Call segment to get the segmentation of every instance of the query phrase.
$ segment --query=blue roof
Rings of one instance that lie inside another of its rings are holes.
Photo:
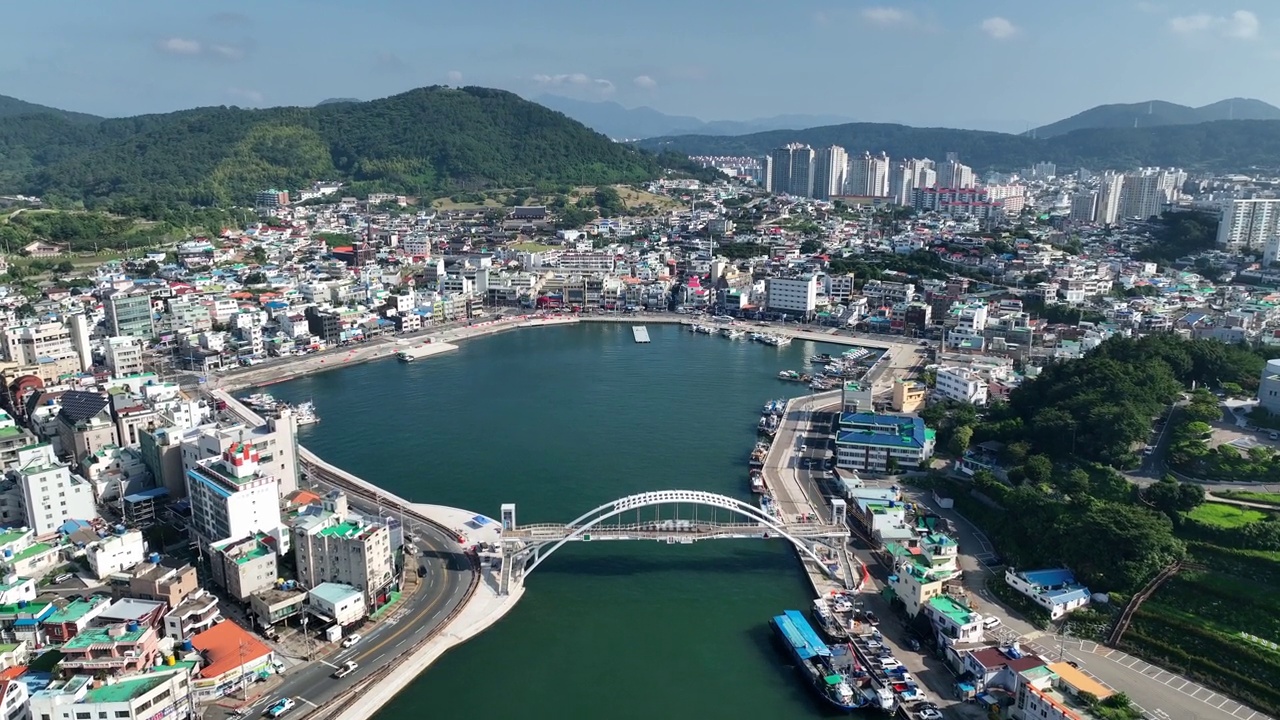
[[[798,657],[805,660],[821,655],[830,655],[824,643],[819,642],[816,647],[811,643],[793,617],[788,614],[773,616],[772,623],[779,632],[790,645]],[[804,620],[803,616],[799,616],[799,621],[804,628],[808,628],[808,623]],[[796,611],[788,611],[788,613],[796,613]],[[813,634],[810,627],[808,633]]]
[[[123,499],[129,503],[144,501],[148,499],[154,499],[167,496],[169,491],[165,488],[155,488],[128,495]]]
[[[813,629],[803,614],[795,610],[785,610],[784,614],[798,630],[807,643],[820,655],[824,655],[828,656],[831,654],[824,642]]]
[[[1089,598],[1090,592],[1087,588],[1081,587],[1074,587],[1076,588],[1045,592],[1044,596],[1050,599],[1056,605],[1066,605],[1073,602]]]
[[[1052,569],[1029,571],[1021,573],[1024,578],[1029,582],[1046,588],[1072,584],[1076,581],[1070,570],[1062,568],[1060,569]]]
[[[837,444],[873,445],[891,447],[923,448],[927,441],[927,429],[922,418],[908,416],[884,415],[873,413],[843,413],[840,419],[841,428],[837,435]]]

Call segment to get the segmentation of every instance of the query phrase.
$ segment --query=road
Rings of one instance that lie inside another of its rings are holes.
[[[361,641],[351,649],[316,641],[311,661],[300,661],[286,669],[279,686],[246,706],[250,716],[260,714],[281,698],[290,697],[297,703],[299,713],[321,707],[403,655],[436,629],[466,600],[475,570],[454,536],[434,526],[406,517],[404,530],[412,536],[417,553],[406,558],[407,572],[416,574],[418,566],[426,569],[415,590],[401,599],[402,607],[389,610],[387,616],[359,631],[362,635]],[[388,509],[385,504],[379,507],[351,488],[345,488],[352,509],[371,515],[385,514]],[[322,492],[335,487],[323,469],[311,468],[308,475],[317,490]],[[357,671],[342,679],[332,677],[334,671],[348,660],[358,663]],[[214,704],[206,714],[210,720],[225,717],[229,709]]]

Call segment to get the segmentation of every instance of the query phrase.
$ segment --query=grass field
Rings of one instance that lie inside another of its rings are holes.
[[[1276,506],[1280,509],[1280,493],[1271,493],[1251,491],[1242,491],[1231,490],[1215,492],[1214,495],[1236,500]]]
[[[514,250],[522,252],[543,252],[554,249],[554,246],[541,244],[534,242],[528,242],[524,243],[519,243],[511,246]]]
[[[1220,503],[1206,502],[1191,511],[1186,517],[1204,524],[1229,529],[1241,527],[1248,524],[1266,519],[1268,514],[1259,510]]]
[[[441,210],[461,210],[472,209],[499,208],[503,207],[502,203],[490,198],[486,198],[483,203],[454,202],[448,197],[435,199],[431,203],[431,207]]]

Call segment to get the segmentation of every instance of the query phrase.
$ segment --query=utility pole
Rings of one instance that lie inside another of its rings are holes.
[[[1064,622],[1059,634],[1059,648],[1058,659],[1060,663],[1064,658],[1064,647],[1065,639],[1069,632],[1069,623]]]
[[[239,644],[239,654],[241,678],[242,701],[247,701],[247,690],[250,682],[244,673],[244,664],[246,653],[246,644],[242,639]]]

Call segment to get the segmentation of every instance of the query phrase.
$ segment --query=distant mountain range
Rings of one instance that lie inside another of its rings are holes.
[[[1235,171],[1258,167],[1271,172],[1280,167],[1280,120],[1222,120],[1205,123],[1132,128],[1087,128],[1045,138],[983,131],[912,127],[892,124],[855,123],[796,130],[774,131],[737,136],[681,135],[651,138],[636,143],[642,148],[657,152],[667,151],[692,155],[760,156],[790,142],[806,143],[814,147],[840,145],[853,154],[886,152],[892,157],[943,158],[947,152],[957,152],[962,161],[980,170],[1014,171],[1040,161],[1053,161],[1063,170],[1082,167],[1093,169],[1121,169],[1152,165]]]
[[[62,110],[21,100],[16,98],[0,95],[0,118],[36,115],[54,115],[72,122],[97,122],[104,119],[93,115]]]
[[[776,116],[743,121],[705,121],[695,117],[669,115],[646,106],[627,108],[613,101],[598,102],[582,101],[551,94],[544,94],[533,98],[535,102],[562,113],[605,135],[617,139],[636,139],[667,135],[691,134],[714,135],[738,135],[782,129],[797,129],[851,122],[852,118],[837,116],[797,114]]]
[[[1032,137],[1047,138],[1083,129],[1110,128],[1143,128],[1174,125],[1185,125],[1224,120],[1280,120],[1280,109],[1260,100],[1244,98],[1231,98],[1200,107],[1192,107],[1164,101],[1154,100],[1138,103],[1101,105],[1029,132]]]

